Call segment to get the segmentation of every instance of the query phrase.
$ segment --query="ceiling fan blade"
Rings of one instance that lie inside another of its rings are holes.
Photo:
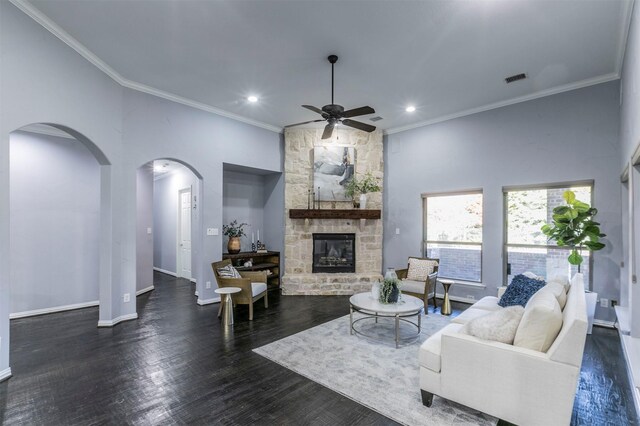
[[[323,114],[323,111],[320,109],[316,107],[308,105],[302,105],[302,107],[310,110],[319,114]]]
[[[342,124],[351,127],[364,131],[369,132],[373,132],[376,128],[377,127],[354,120],[344,119],[346,120],[342,120]]]
[[[347,118],[352,117],[375,113],[374,109],[368,106],[364,106],[362,107],[353,109],[346,111],[343,113],[343,117]]]
[[[322,119],[318,119],[320,120],[315,120],[303,122],[293,124],[284,126],[284,128],[288,128],[292,127],[307,124],[309,123],[322,122],[326,120]]]
[[[335,125],[331,123],[330,123],[326,125],[321,139],[329,139],[331,136]]]

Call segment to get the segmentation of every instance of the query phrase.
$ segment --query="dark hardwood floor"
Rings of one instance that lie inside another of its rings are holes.
[[[248,321],[247,306],[238,306],[235,315],[236,323],[231,333],[225,334],[216,316],[218,305],[199,306],[195,304],[194,287],[187,281],[156,273],[154,291],[137,298],[139,320],[119,324],[113,328],[97,328],[98,310],[93,308],[11,321],[11,365],[14,377],[0,384],[0,423],[5,424],[42,424],[53,425],[76,424],[197,424],[369,425],[396,424],[389,419],[254,353],[252,349],[348,313],[347,297],[282,297],[271,291],[269,309],[265,310],[261,303],[256,304],[253,323]],[[574,410],[574,424],[587,425],[614,424],[618,425],[637,424],[619,340],[615,331],[598,328],[588,337],[581,380]],[[455,313],[459,313],[468,305],[454,304]]]

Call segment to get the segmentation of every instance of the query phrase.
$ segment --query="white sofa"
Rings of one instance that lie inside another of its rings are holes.
[[[466,322],[474,318],[502,308],[497,305],[498,297],[486,297],[482,299],[421,345],[419,356],[420,368],[420,384],[424,406],[431,406],[434,394],[518,425],[568,425],[570,421],[582,359],[587,330],[587,318],[582,274],[576,274],[571,281],[562,315],[562,328],[546,353],[513,345],[483,340],[460,332]]]

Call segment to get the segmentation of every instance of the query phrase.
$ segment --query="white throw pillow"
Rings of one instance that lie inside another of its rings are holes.
[[[532,296],[525,307],[524,313],[516,332],[513,344],[516,346],[523,347],[542,352],[546,352],[552,344],[560,331],[562,327],[563,319],[559,303],[553,293],[547,289],[543,288]]]
[[[508,344],[513,344],[515,335],[524,312],[524,308],[519,305],[515,305],[498,310],[474,319],[468,322],[462,330],[462,332],[479,338],[485,340],[495,341]]]
[[[563,285],[565,290],[565,293],[568,293],[571,283],[568,277],[569,276],[561,275],[557,275],[548,280],[549,283],[554,282],[555,282],[559,283]]]
[[[533,272],[528,271],[521,274],[528,278],[537,280],[542,281],[544,281],[544,278],[533,273]]]
[[[407,280],[420,281],[426,281],[429,275],[434,272],[434,268],[438,265],[438,261],[423,259],[415,258],[409,258],[409,262],[407,276]]]
[[[543,288],[553,293],[560,306],[561,310],[564,310],[565,304],[566,306],[567,296],[563,284],[559,282],[548,282]]]
[[[230,264],[218,269],[218,273],[220,277],[225,278],[242,278],[238,271]]]

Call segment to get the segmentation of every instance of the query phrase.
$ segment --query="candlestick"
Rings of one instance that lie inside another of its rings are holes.
[[[257,240],[260,241],[260,237],[259,228],[257,231]]]
[[[255,237],[254,232],[252,232],[252,237],[251,241],[253,245],[255,242],[254,235]]]
[[[308,193],[308,205],[307,209],[311,208],[310,207],[311,200],[310,199],[311,195],[311,191],[309,188]]]

